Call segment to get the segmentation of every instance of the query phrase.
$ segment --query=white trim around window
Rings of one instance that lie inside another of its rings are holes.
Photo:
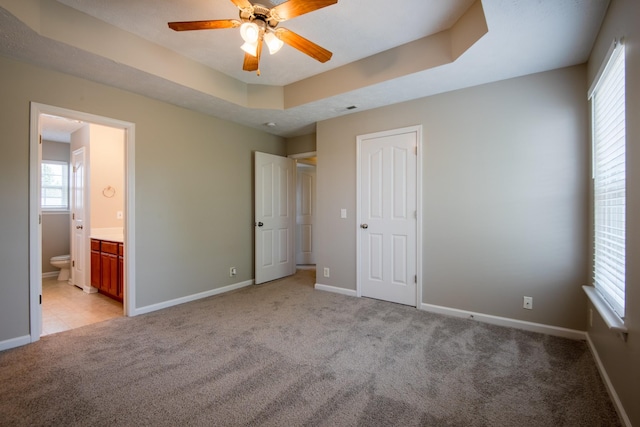
[[[626,162],[625,55],[624,45],[616,40],[609,51],[588,93],[592,109],[592,160],[594,236],[593,287],[584,288],[590,299],[609,327],[620,332],[624,329],[625,308],[626,254]]]
[[[44,211],[60,211],[69,212],[69,163],[64,161],[48,160],[43,159],[41,163],[41,187],[40,191],[41,201],[41,209]]]

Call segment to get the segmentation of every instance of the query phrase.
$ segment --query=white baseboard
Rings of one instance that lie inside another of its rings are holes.
[[[59,275],[59,271],[53,271],[51,272],[43,272],[42,275],[42,279],[50,278],[52,277],[56,277]]]
[[[615,390],[600,358],[596,348],[587,332],[586,338],[589,348],[593,356],[600,374],[603,380],[620,418],[626,427],[633,427]]]
[[[181,304],[216,295],[224,293],[252,285],[255,282],[252,280],[242,282],[238,283],[191,295],[151,305],[134,309],[133,313],[128,314],[131,316],[135,316],[144,314]]]
[[[0,341],[0,351],[2,351],[21,346],[31,343],[31,337],[28,335],[24,336],[18,337],[3,341]]]
[[[586,340],[586,332],[531,322],[473,312],[451,308],[429,304],[422,303],[420,309],[430,312],[475,320],[486,323],[546,334],[556,336],[578,340]]]
[[[314,286],[315,289],[318,290],[326,291],[340,294],[350,296],[356,297],[358,293],[354,290],[347,289],[316,283]]]

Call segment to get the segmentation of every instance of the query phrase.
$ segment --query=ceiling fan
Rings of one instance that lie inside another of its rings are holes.
[[[332,52],[329,51],[286,28],[277,28],[279,23],[296,17],[337,3],[339,0],[289,0],[271,8],[245,0],[231,0],[231,2],[239,8],[239,20],[235,19],[197,21],[169,22],[168,27],[176,31],[235,28],[240,27],[240,33],[245,43],[241,47],[245,52],[243,70],[252,72],[256,71],[260,76],[259,63],[263,42],[266,43],[271,54],[276,53],[285,43],[297,49],[322,63],[327,62],[332,56]]]

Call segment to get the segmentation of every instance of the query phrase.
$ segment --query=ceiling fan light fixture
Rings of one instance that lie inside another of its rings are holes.
[[[282,47],[284,43],[284,42],[278,38],[277,37],[274,33],[270,32],[266,34],[265,33],[264,40],[268,47],[270,54],[274,54],[278,52]]]
[[[260,30],[257,24],[253,22],[244,22],[240,28],[240,32],[241,36],[245,42],[250,43],[256,43],[258,40],[260,34]]]
[[[256,42],[252,43],[248,42],[245,42],[241,47],[241,49],[247,53],[252,56],[257,57],[257,51],[258,43]]]

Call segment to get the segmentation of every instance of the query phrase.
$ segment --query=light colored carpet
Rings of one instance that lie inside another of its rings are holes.
[[[313,290],[315,271],[300,271],[293,277],[131,318],[119,318],[42,338],[36,343],[0,353],[0,425],[94,426],[141,425],[155,426],[240,425],[271,426],[380,426],[388,425],[461,426],[616,426],[620,423],[585,342],[569,340],[428,313],[409,307],[363,298],[355,298]]]

